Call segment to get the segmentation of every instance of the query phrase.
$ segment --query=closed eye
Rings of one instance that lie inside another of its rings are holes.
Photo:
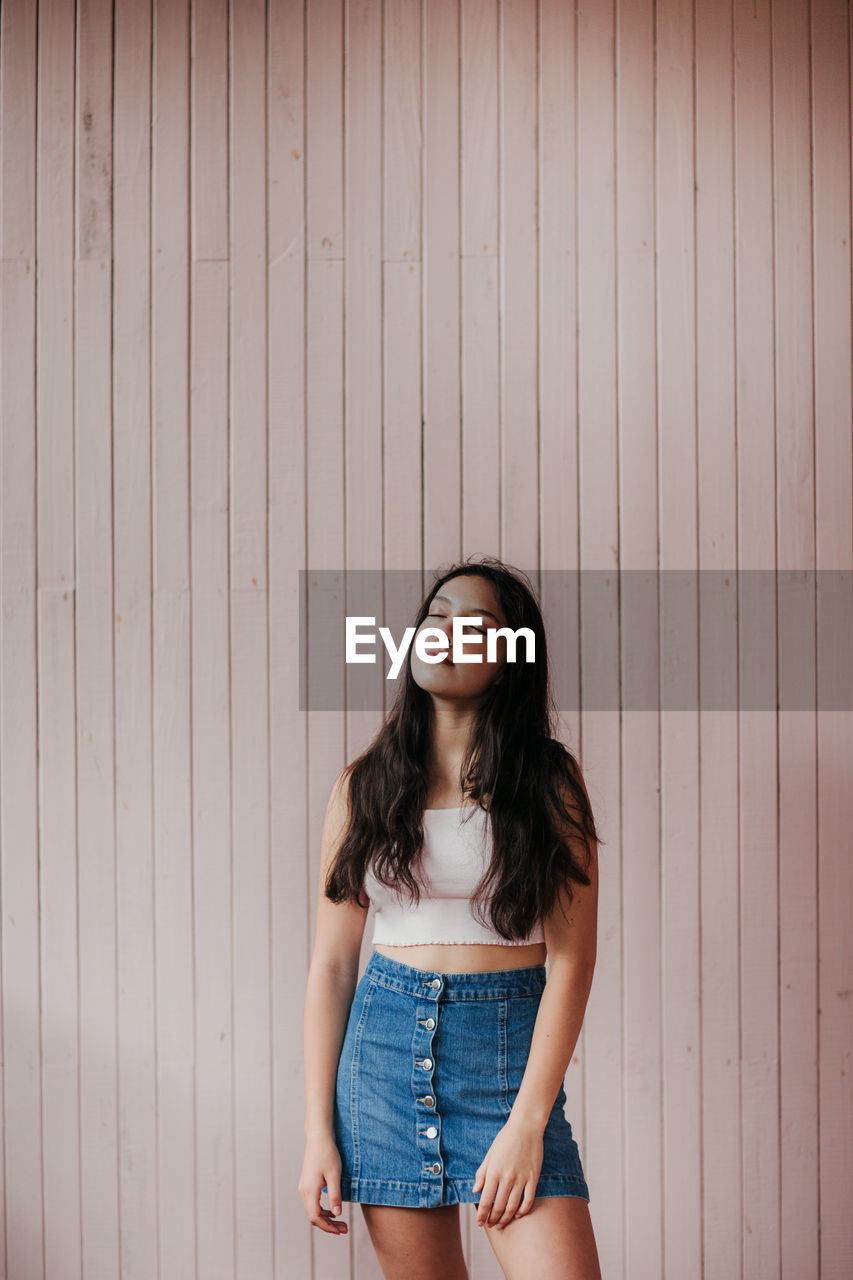
[[[480,634],[485,634],[485,630],[474,626],[470,624],[465,624],[467,630],[473,630]],[[427,618],[435,618],[442,620],[446,615],[428,614]]]

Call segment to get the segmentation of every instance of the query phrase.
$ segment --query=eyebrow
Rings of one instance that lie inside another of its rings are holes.
[[[483,608],[475,608],[469,616],[486,616],[492,619],[500,625],[500,620],[491,612]],[[431,602],[442,601],[448,604],[452,605],[452,601],[447,597],[443,595],[436,595]]]

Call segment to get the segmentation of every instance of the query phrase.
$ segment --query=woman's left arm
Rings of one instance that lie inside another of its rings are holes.
[[[531,1210],[543,1157],[543,1136],[547,1121],[570,1062],[580,1032],[593,979],[596,952],[598,882],[597,851],[594,842],[587,872],[591,885],[574,884],[571,907],[562,889],[553,910],[543,923],[550,969],[537,1013],[527,1065],[508,1120],[497,1135],[478,1170],[473,1190],[483,1190],[477,1208],[477,1225],[501,1226]]]

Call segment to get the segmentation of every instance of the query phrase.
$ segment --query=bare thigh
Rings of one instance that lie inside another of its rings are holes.
[[[511,1220],[504,1228],[484,1227],[494,1252],[507,1280],[527,1280],[530,1274],[530,1258],[536,1257],[536,1280],[601,1280],[601,1272],[588,1204],[582,1197],[538,1197],[528,1215]]]
[[[444,1280],[469,1280],[463,1252],[458,1204],[425,1209],[363,1204],[361,1208],[372,1243],[386,1280],[434,1280],[437,1274]]]

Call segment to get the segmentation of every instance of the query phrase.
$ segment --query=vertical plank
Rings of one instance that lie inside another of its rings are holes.
[[[307,836],[306,716],[299,711],[296,637],[299,629],[298,571],[306,565],[305,522],[305,172],[305,9],[302,0],[271,0],[268,13],[269,47],[268,114],[268,335],[269,458],[270,776],[272,987],[275,1280],[288,1280],[293,1273],[311,1277],[311,1234],[296,1188],[304,1155],[304,1090],[300,1028],[310,943],[307,923],[316,886],[310,882]]]
[[[115,76],[113,208],[113,491],[116,519],[113,534],[113,573],[115,597],[116,878],[121,1197],[121,1276],[143,1279],[158,1271],[157,1053],[166,1054],[166,1044],[158,1044],[155,960],[156,923],[153,861],[151,678],[150,362],[149,331],[151,308],[150,274],[151,70],[149,61],[139,59],[139,48],[151,48],[151,14],[149,6],[117,6],[113,50]],[[190,1027],[192,1009],[187,968],[166,989],[184,992],[183,1028]],[[189,1141],[183,1151],[185,1167],[192,1154]]]
[[[42,372],[36,383],[38,431],[37,456],[38,507],[51,515],[38,523],[39,586],[68,590],[74,587],[73,380],[73,330],[72,319],[74,264],[69,248],[74,236],[74,169],[75,17],[72,0],[43,0],[39,11],[38,68],[38,186],[40,194],[38,214],[38,369]],[[13,189],[26,190],[25,164],[18,162]],[[4,133],[11,139],[14,128],[4,102]],[[3,38],[8,49],[15,36]],[[3,259],[16,256],[4,248]]]
[[[540,503],[542,569],[555,570],[576,566],[578,550],[577,389],[577,196],[576,173],[577,122],[575,108],[575,11],[558,0],[540,0],[538,48],[538,141],[539,231],[538,330],[539,462],[542,479]],[[565,600],[559,605],[567,635],[577,633],[576,605],[572,612],[571,630],[566,610],[572,606]],[[547,573],[542,581],[546,600],[549,582],[558,580]],[[550,600],[552,612],[558,602]]]
[[[461,86],[460,109],[461,150],[461,240],[463,256],[498,253],[498,9],[496,0],[460,0],[460,68]]]
[[[306,15],[306,197],[307,201],[306,398],[306,568],[343,570],[345,546],[344,404],[343,137],[343,0],[308,0]],[[318,885],[322,823],[332,781],[344,764],[345,728],[343,671],[330,685],[330,697],[340,710],[331,714],[307,713],[309,882],[313,889],[309,906],[309,937],[315,936],[315,890]],[[312,1236],[313,1280],[337,1280],[350,1274],[349,1243],[307,1227]],[[345,599],[341,583],[334,588],[334,602],[342,619]]]
[[[738,569],[765,568],[775,563],[774,490],[772,138],[770,67],[770,11],[765,2],[735,4],[735,81],[736,395],[738,470]],[[739,711],[740,868],[739,883],[742,1095],[743,1276],[779,1273],[778,1028],[775,999],[768,999],[768,976],[778,972],[777,906],[778,902],[775,749],[776,730],[772,717],[759,711]],[[758,591],[741,592],[738,604],[743,626],[753,609],[768,606]]]
[[[228,262],[193,261],[190,427],[192,505],[190,515],[192,603],[189,640],[191,646],[192,834],[193,861],[192,938],[194,1083],[193,1096],[195,1210],[191,1238],[186,1240],[184,1222],[166,1212],[163,1230],[163,1269],[177,1280],[182,1258],[189,1273],[223,1280],[234,1275],[235,1228],[234,1215],[233,1083],[231,814],[229,701],[228,484]],[[162,1079],[175,1081],[167,1098],[174,1109],[181,1104],[180,1059],[173,1066],[161,1062]],[[215,31],[208,27],[204,42],[197,45],[199,62],[216,55]],[[160,1171],[163,1197],[176,1175]],[[168,1007],[164,992],[158,1003],[164,1012]],[[193,110],[204,117],[202,98]]]
[[[423,416],[424,564],[431,567],[461,553],[461,497],[460,238],[460,89],[459,0],[424,0],[422,85],[423,89],[422,282],[423,296]]]
[[[421,0],[385,0],[383,7],[383,185],[382,253],[385,261],[419,261],[421,256],[421,158],[422,136],[421,111]]]
[[[269,894],[267,602],[265,590],[232,590],[231,640],[232,656],[232,717],[235,863],[233,872],[234,932],[234,1032],[236,1243],[235,1278],[241,1280],[273,1274],[271,1175],[272,1170],[271,1105],[269,945],[270,941]]]
[[[37,73],[36,59],[37,21],[31,6],[20,1],[3,6],[1,21],[3,76],[0,103],[2,107],[3,134],[0,152],[0,261],[32,261],[36,246],[36,183]]]
[[[620,628],[629,663],[643,661],[636,653],[636,635],[658,632],[650,616],[649,571],[656,565],[658,553],[657,509],[652,497],[657,491],[656,283],[655,274],[655,9],[651,3],[629,2],[617,5],[616,197],[618,366],[616,371],[619,421],[618,496],[620,535],[620,566],[627,570],[620,600]],[[660,822],[657,804],[649,803],[660,788],[658,714],[647,706],[656,704],[659,681],[656,661],[642,670],[642,686],[647,702],[622,717],[622,820],[630,838],[630,855],[624,860],[623,901],[632,903],[623,923],[625,1074],[624,1078],[625,1156],[625,1246],[627,1259],[641,1258],[651,1273],[663,1274],[663,1200],[661,1110],[661,979]],[[625,672],[633,680],[640,674],[634,666]]]
[[[229,5],[226,0],[196,0],[190,14],[192,49],[189,126],[191,199],[190,210],[191,255],[194,265],[194,276],[198,276],[206,263],[227,261],[229,254],[229,218],[228,195],[229,165],[228,126]],[[273,238],[278,230],[277,207],[271,200],[269,233]]]
[[[343,568],[343,449],[341,444],[343,385],[343,274],[341,261],[311,258],[309,253],[307,272],[307,363],[306,386],[307,443],[307,568],[331,570]],[[309,882],[314,888],[310,901],[310,938],[314,937],[316,909],[315,894],[319,879],[322,823],[332,781],[344,765],[344,689],[342,671],[330,684],[329,703],[340,710],[333,713],[308,711]],[[341,1256],[342,1241],[311,1228],[315,1280],[339,1280],[342,1271]],[[334,588],[334,603],[343,619],[344,596],[342,579]],[[309,60],[308,75],[313,74]]]
[[[80,1046],[82,1242],[83,1273],[117,1273],[120,1266],[120,1204],[126,1188],[122,1164],[117,1062],[116,886],[114,793],[102,780],[114,777],[114,745],[111,454],[111,344],[112,5],[102,0],[85,0],[77,9],[76,176],[75,380],[76,576],[78,871],[80,959]]]
[[[61,1],[42,5],[39,14],[38,69],[39,130],[38,135],[38,296],[36,312],[36,368],[50,373],[36,379],[36,502],[38,549],[38,720],[41,727],[38,750],[40,853],[42,1100],[42,1171],[44,1195],[44,1268],[47,1276],[64,1271],[71,1280],[81,1277],[77,891],[75,816],[73,368],[73,263],[67,247],[73,241],[74,7]]]
[[[421,427],[422,423],[420,314],[421,310],[421,5],[410,0],[387,0],[384,5],[383,58],[383,400],[383,486],[384,532],[383,563],[390,568],[417,567],[422,559]]]
[[[422,557],[422,489],[420,481],[421,437],[421,389],[420,276],[418,266],[407,262],[386,262],[383,267],[384,399],[383,484],[384,535],[383,562],[390,569],[414,568],[420,564]]]
[[[194,1220],[189,1240],[182,1219],[167,1212],[162,1247],[163,1267],[174,1278],[186,1273],[223,1280],[235,1275],[236,1229],[235,1215],[234,1085],[231,726],[227,717],[230,697],[229,486],[229,175],[228,98],[229,16],[227,0],[204,0],[191,7],[190,156],[190,356],[189,423],[190,507],[189,511],[191,616],[181,624],[189,627],[192,767],[191,801],[194,1100]],[[173,1078],[170,1102],[178,1108],[184,1088],[179,1057],[167,1076],[167,1063],[161,1063],[162,1079]],[[161,1169],[161,1195],[165,1206],[174,1176]],[[167,1007],[164,992],[158,1002],[165,1018]]]
[[[34,269],[31,259],[3,261],[0,298],[0,360],[2,364],[0,471],[2,478],[2,646],[0,734],[0,790],[4,799],[0,835],[3,851],[0,880],[3,908],[2,952],[4,1199],[2,1229],[5,1264],[11,1274],[44,1276],[42,1249],[41,1075],[42,1069],[38,1014],[40,981],[39,952],[37,674],[35,599],[35,407],[33,403],[35,302]],[[4,44],[4,52],[13,49],[22,59],[27,47],[23,40]]]
[[[77,892],[75,848],[67,833],[74,830],[74,656],[73,641],[74,597],[71,588],[39,587],[38,607],[39,724],[51,728],[39,741],[39,757],[41,825],[40,880],[42,948],[42,1172],[44,1192],[43,1250],[45,1276],[63,1274],[74,1280],[81,1278],[80,1184],[78,1167],[81,1135],[78,1103],[77,964]],[[8,1274],[40,1274],[37,1261],[42,1248],[32,1236],[28,1247],[26,1265],[17,1272],[11,1253]]]
[[[618,566],[617,358],[615,160],[616,119],[615,115],[616,23],[615,3],[595,7],[577,6],[576,64],[578,137],[576,162],[578,246],[577,257],[577,357],[579,514],[578,523],[580,698],[580,755],[591,785],[590,800],[597,804],[596,781],[604,794],[618,795],[619,726],[617,716],[606,708],[618,706],[618,600],[615,574],[606,583],[610,627],[590,626],[589,594],[601,581],[600,571]],[[598,1194],[595,1223],[602,1274],[622,1276],[625,1265],[625,1207],[620,1196],[604,1189],[621,1187],[626,1137],[621,1109],[612,1104],[623,1092],[622,986],[622,934],[619,908],[621,880],[619,818],[610,825],[600,802],[595,810],[610,845],[600,859],[599,937],[608,944],[599,951],[595,981],[583,1029],[585,1106],[582,1140],[592,1200]]]
[[[152,633],[153,723],[156,729],[153,756],[154,858],[158,1071],[159,1264],[164,1275],[195,1274],[195,1232],[188,1232],[185,1215],[199,1213],[206,1229],[198,1232],[203,1251],[228,1223],[206,1223],[204,1184],[216,1159],[203,1166],[198,1185],[194,1185],[192,1092],[195,1039],[186,1020],[199,993],[192,986],[193,844],[190,780],[203,761],[192,761],[192,726],[189,693],[193,681],[190,591],[189,438],[191,409],[187,335],[190,330],[189,258],[190,198],[189,148],[190,56],[189,4],[157,4],[153,11],[153,99],[151,265],[153,298],[151,320],[152,434],[152,533],[154,604]],[[215,1060],[201,1052],[200,1082]]]
[[[661,588],[661,728],[661,912],[665,942],[662,959],[663,1131],[664,1256],[667,1271],[682,1275],[701,1273],[699,969],[698,734],[697,701],[680,710],[667,707],[672,688],[669,675],[679,672],[683,654],[696,655],[699,639],[683,603],[689,577],[679,571],[696,569],[695,319],[693,6],[681,0],[668,0],[656,9],[657,70],[658,334],[660,564],[666,575]]]
[[[40,971],[37,674],[37,515],[34,502],[37,425],[34,386],[36,374],[36,144],[37,90],[36,13],[29,4],[4,4],[0,13],[0,348],[0,799],[0,844],[3,854],[0,864],[0,980],[2,1007],[0,1077],[2,1092],[3,1158],[0,1180],[0,1264],[7,1273],[43,1277],[42,1046],[39,1027]],[[45,1101],[54,1104],[54,1092],[48,1088]]]
[[[737,562],[734,301],[733,75],[732,6],[729,0],[710,0],[696,9],[695,49],[696,171],[696,388],[700,601],[700,667],[699,814],[700,820],[702,1165],[703,1261],[705,1280],[736,1280],[741,1276],[740,1086],[739,1050],[738,921],[735,906],[738,879],[738,825],[737,724],[730,707],[708,695],[710,672],[736,669],[736,620],[735,575],[729,574],[728,607],[720,608],[719,575]],[[714,590],[702,590],[706,579]]]
[[[407,210],[411,192],[392,198],[386,186],[383,198],[382,103],[383,36],[381,0],[353,0],[346,9],[346,234],[348,250],[344,267],[346,326],[345,330],[346,490],[347,500],[346,567],[359,570],[376,569],[382,562],[381,512],[382,508],[382,253],[382,201],[392,212],[398,199]],[[386,163],[397,158],[386,142]],[[417,246],[411,242],[400,249],[399,257]],[[388,115],[397,115],[397,104],[393,104]]]
[[[461,194],[460,233],[462,259],[461,276],[462,443],[462,549],[465,556],[485,551],[500,554],[499,494],[500,474],[499,430],[500,396],[498,266],[498,0],[461,0],[460,69]]]
[[[850,8],[837,0],[825,0],[810,7],[813,195],[815,485],[818,516],[815,551],[818,576],[818,672],[823,654],[837,655],[846,629],[834,610],[825,608],[821,575],[850,569],[853,528],[849,480],[853,467],[850,426],[853,416],[850,369],[851,335],[851,153]],[[853,774],[853,717],[850,710],[821,706],[817,727],[818,940],[818,1055],[820,1268],[814,1273],[824,1280],[853,1270],[853,1234],[847,1189],[853,1184],[853,944],[849,923],[853,913],[853,879],[850,872],[849,833],[853,824],[853,798],[847,781]]]
[[[231,281],[230,315],[232,456],[231,469],[233,516],[231,531],[232,589],[266,589],[267,531],[265,513],[267,487],[266,464],[266,346],[262,340],[266,324],[266,181],[265,92],[266,36],[264,0],[243,0],[230,8],[229,183]]]
[[[306,90],[306,136],[308,232],[308,256],[313,259],[340,259],[343,255],[342,122],[343,96],[342,53],[343,0],[306,0],[306,54],[309,71]]]
[[[499,124],[500,183],[499,196],[500,247],[501,459],[500,490],[501,546],[507,559],[535,571],[539,563],[539,431],[537,369],[538,322],[537,271],[538,234],[537,133],[537,76],[538,6],[525,0],[502,0],[500,7],[499,42],[500,105]]]
[[[777,561],[782,568],[812,569],[815,563],[814,452],[812,305],[811,91],[808,8],[785,0],[775,0],[772,13],[775,352]],[[814,998],[818,977],[817,901],[816,720],[811,714],[781,709],[778,724],[779,790],[779,984],[781,1237],[778,1245],[785,1274],[818,1274],[819,1238],[817,1007]],[[811,572],[798,584],[786,577],[778,612],[780,697],[804,671],[814,672],[815,594]],[[796,1169],[785,1154],[797,1152]],[[785,584],[796,586],[796,596]]]
[[[266,8],[264,0],[244,0],[230,9],[229,160],[230,331],[230,561],[233,823],[234,1033],[236,1280],[273,1274],[272,1136],[270,1036],[269,801],[269,714],[267,620],[267,521],[266,212]]]

